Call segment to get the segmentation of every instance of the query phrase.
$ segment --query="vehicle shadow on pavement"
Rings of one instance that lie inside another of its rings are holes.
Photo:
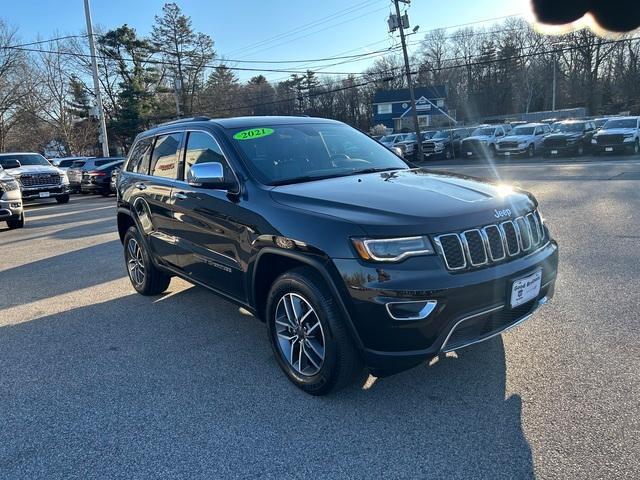
[[[515,395],[505,400],[506,373],[504,346],[499,338],[461,352],[458,358],[447,358],[377,382],[365,390],[355,386],[324,398],[311,397],[292,386],[278,369],[267,341],[264,325],[250,317],[239,314],[236,307],[197,287],[178,290],[174,282],[166,296],[150,298],[131,293],[111,301],[74,309],[19,324],[0,327],[0,470],[9,477],[149,477],[224,478],[233,476],[271,478],[365,478],[533,478],[532,454],[521,427],[521,399]]]
[[[11,307],[98,285],[126,276],[126,271],[122,254],[122,246],[119,240],[112,240],[28,263],[1,271],[1,276],[10,282],[11,286],[0,298],[0,309]],[[42,276],[47,278],[47,288],[33,289],[34,285],[42,285]]]

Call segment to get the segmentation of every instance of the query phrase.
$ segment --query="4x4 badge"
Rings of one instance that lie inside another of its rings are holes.
[[[497,210],[497,208],[494,212],[494,214],[495,218],[499,219],[505,217],[511,216],[512,213],[510,209]]]

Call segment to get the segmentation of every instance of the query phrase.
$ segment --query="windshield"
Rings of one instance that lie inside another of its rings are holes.
[[[495,134],[495,128],[489,127],[484,127],[482,128],[477,128],[477,129],[473,131],[472,136],[491,136]]]
[[[606,122],[603,129],[608,130],[606,129],[628,128],[636,128],[637,124],[637,119],[611,119]]]
[[[450,131],[440,131],[442,132],[438,132],[431,138],[434,139],[442,139],[449,138],[452,134],[452,132]]]
[[[510,134],[511,135],[533,135],[535,130],[535,127],[515,127]]]
[[[571,132],[582,132],[584,129],[584,123],[557,123],[552,126],[552,131],[560,133]]]
[[[360,132],[346,125],[326,124],[314,124],[284,125],[247,129],[236,129],[231,132],[230,139],[241,151],[249,167],[262,183],[269,185],[287,184],[369,172],[402,169],[408,168],[407,164],[387,149]]]
[[[51,166],[51,164],[42,156],[38,154],[26,154],[22,155],[4,155],[0,157],[0,165],[5,166],[10,161],[12,162],[16,160],[20,162],[21,166]]]

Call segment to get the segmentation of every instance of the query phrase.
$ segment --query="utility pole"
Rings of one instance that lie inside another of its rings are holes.
[[[95,47],[92,24],[91,14],[89,0],[84,0],[84,5],[90,51],[92,66],[94,89],[100,123],[101,133],[102,152],[104,157],[109,157],[109,150],[105,116],[101,97],[99,80]]]
[[[404,59],[407,82],[410,95],[411,105],[413,113],[414,127],[416,136],[418,161],[423,161],[424,157],[422,147],[422,141],[417,111],[414,91],[412,82],[411,71],[406,45],[403,22],[401,16],[399,3],[409,3],[410,0],[393,0],[395,5],[396,14],[401,41]]]
[[[553,60],[553,74],[552,95],[552,111],[554,111],[555,113],[556,107],[556,65],[557,59],[555,54],[554,53]]]

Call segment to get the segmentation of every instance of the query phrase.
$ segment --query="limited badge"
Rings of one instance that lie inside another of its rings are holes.
[[[255,128],[241,131],[233,135],[233,138],[237,140],[249,140],[264,137],[273,134],[274,130],[270,128]]]

